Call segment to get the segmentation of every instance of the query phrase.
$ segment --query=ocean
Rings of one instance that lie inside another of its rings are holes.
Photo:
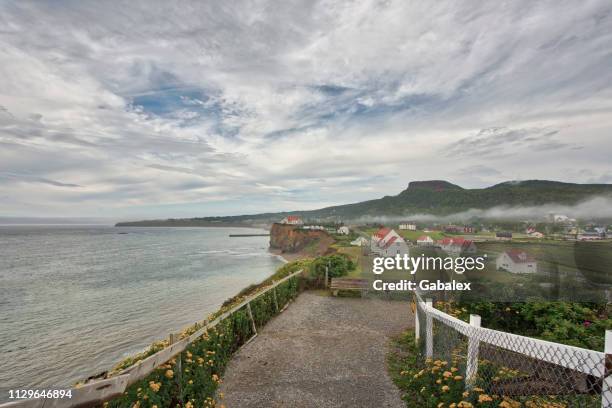
[[[149,228],[97,226],[0,226],[0,362],[0,401],[7,401],[9,389],[44,389],[69,387],[79,380],[108,369],[125,357],[143,350],[151,343],[206,317],[226,300],[250,284],[259,282],[272,274],[283,262],[268,252],[268,236],[229,238],[232,233],[266,233],[262,230],[239,228]]]

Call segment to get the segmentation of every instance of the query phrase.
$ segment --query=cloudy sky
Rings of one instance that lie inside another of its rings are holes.
[[[127,218],[201,216],[312,208],[397,194],[412,180],[443,179],[468,187],[481,187],[512,179],[550,179],[577,182],[612,183],[612,2],[608,1],[434,1],[310,1],[160,2],[132,1],[4,1],[0,3],[0,216],[79,216]]]

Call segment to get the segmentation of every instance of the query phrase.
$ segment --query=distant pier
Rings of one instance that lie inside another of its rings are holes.
[[[246,237],[263,236],[268,236],[271,234],[267,233],[265,234],[229,234],[229,237]]]

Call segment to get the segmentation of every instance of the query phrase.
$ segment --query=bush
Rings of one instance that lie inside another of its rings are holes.
[[[471,302],[452,304],[444,306],[455,316],[465,321],[469,321],[469,314],[479,314],[482,318],[482,322],[484,327],[560,343],[599,351],[603,351],[604,344],[605,330],[612,328],[612,320],[609,307],[604,304],[566,302],[533,301],[529,302],[504,303],[494,302]]]
[[[344,254],[335,254],[317,258],[311,263],[310,270],[311,277],[322,278],[325,276],[325,271],[326,267],[329,267],[328,273],[328,277],[331,278],[339,277],[347,275],[351,270],[355,269],[355,265],[348,255]]]

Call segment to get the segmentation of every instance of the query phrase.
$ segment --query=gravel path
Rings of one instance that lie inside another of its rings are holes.
[[[258,407],[405,407],[398,391],[387,374],[386,357],[390,337],[411,325],[413,321],[408,303],[375,299],[341,298],[325,296],[314,292],[304,292],[280,315],[275,318],[260,330],[258,337],[241,349],[229,363],[220,391],[224,394],[223,402],[227,408]]]

